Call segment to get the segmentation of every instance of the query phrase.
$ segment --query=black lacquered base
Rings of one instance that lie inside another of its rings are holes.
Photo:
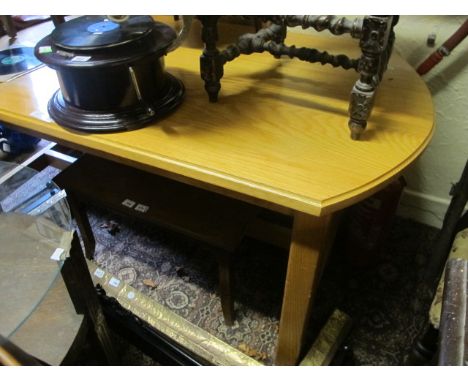
[[[162,93],[161,97],[155,100],[150,104],[140,103],[131,108],[127,108],[122,110],[108,111],[100,111],[84,110],[73,106],[67,103],[63,98],[60,89],[55,92],[48,104],[48,111],[52,119],[58,124],[66,128],[93,133],[104,133],[133,130],[143,127],[147,124],[164,116],[175,109],[182,102],[185,91],[183,83],[172,75],[166,73],[166,89]]]

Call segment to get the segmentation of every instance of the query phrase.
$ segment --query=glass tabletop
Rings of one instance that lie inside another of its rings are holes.
[[[68,253],[72,236],[70,211],[63,192],[48,177],[28,167],[24,167],[14,163],[0,161],[0,326],[0,334],[8,338],[16,332],[40,303],[49,290],[61,269],[63,256]]]

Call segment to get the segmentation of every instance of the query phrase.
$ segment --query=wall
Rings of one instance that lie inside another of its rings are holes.
[[[399,214],[433,226],[440,227],[450,200],[449,192],[452,184],[458,181],[468,158],[468,38],[466,38],[452,53],[423,77],[432,93],[436,112],[436,130],[432,141],[424,153],[405,174],[408,185],[403,196],[399,210]],[[415,69],[434,49],[426,45],[427,36],[432,32],[436,34],[436,47],[440,46],[464,21],[467,16],[402,16],[396,28],[397,38],[395,48]]]

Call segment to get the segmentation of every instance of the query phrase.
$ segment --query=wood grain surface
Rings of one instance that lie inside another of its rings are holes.
[[[50,121],[47,112],[47,102],[58,87],[57,77],[53,69],[43,68],[7,83],[0,84],[0,120],[19,126],[21,130],[79,149],[243,199],[320,216],[357,202],[379,189],[393,179],[422,153],[432,136],[434,114],[430,95],[426,86],[413,69],[395,53],[377,95],[373,114],[361,141],[351,141],[347,125],[348,96],[357,77],[355,72],[292,60],[288,58],[278,60],[265,53],[243,56],[226,65],[219,102],[209,104],[199,72],[200,47],[196,44],[199,28],[196,21],[193,33],[187,45],[166,55],[166,69],[182,80],[186,87],[185,101],[175,113],[142,129],[130,132],[107,134],[84,134],[65,129]],[[358,56],[357,41],[350,38],[329,37],[325,32],[318,35],[289,34],[287,43]],[[219,32],[224,38],[240,32],[235,26]]]

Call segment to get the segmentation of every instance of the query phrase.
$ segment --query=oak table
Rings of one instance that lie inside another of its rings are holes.
[[[303,337],[328,245],[333,235],[333,220],[336,212],[369,196],[393,180],[419,156],[428,144],[433,132],[434,112],[429,91],[417,74],[402,58],[394,54],[379,90],[368,126],[360,141],[351,141],[347,125],[349,93],[358,75],[354,72],[288,59],[276,60],[266,54],[243,56],[226,66],[218,103],[209,103],[199,73],[200,46],[190,38],[187,44],[166,56],[166,69],[183,81],[186,87],[186,97],[181,107],[168,117],[137,131],[97,135],[73,132],[57,125],[50,120],[47,113],[47,102],[58,86],[55,72],[48,68],[42,68],[0,86],[0,120],[15,125],[19,130],[86,152],[291,215],[294,221],[280,323],[276,364],[296,364],[300,355]],[[357,44],[350,39],[289,33],[287,43],[358,56]]]

